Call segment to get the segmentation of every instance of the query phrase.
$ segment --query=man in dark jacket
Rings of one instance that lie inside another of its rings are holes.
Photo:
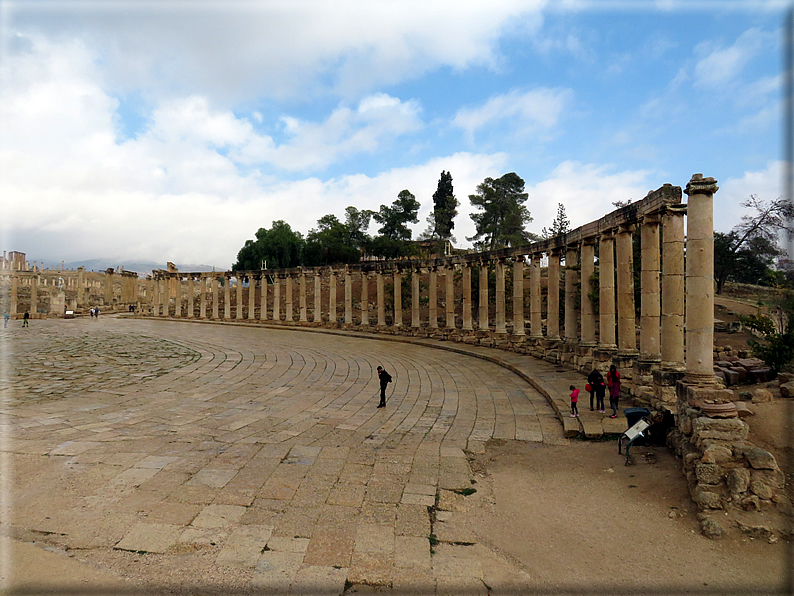
[[[594,411],[594,397],[597,397],[597,405],[600,413],[604,407],[604,400],[606,385],[602,374],[598,370],[593,369],[587,378],[587,381],[590,386],[590,410]]]
[[[385,407],[386,403],[385,392],[387,385],[392,381],[392,377],[390,375],[382,366],[377,366],[377,372],[380,384],[380,402],[377,408]]]

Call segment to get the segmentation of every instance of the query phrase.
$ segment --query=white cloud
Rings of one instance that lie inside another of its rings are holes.
[[[761,52],[770,50],[771,34],[764,32],[757,28],[752,28],[741,34],[733,44],[727,47],[715,47],[714,42],[704,42],[698,45],[695,52],[702,56],[695,65],[694,70],[695,84],[707,88],[728,83],[737,78],[751,59]]]
[[[355,0],[283,2],[266,0],[262,2],[164,2],[80,3],[70,2],[16,3],[10,12],[9,31],[40,31],[69,38],[90,31],[91,42],[101,51],[105,76],[115,89],[146,88],[157,94],[184,95],[200,92],[219,102],[222,98],[292,97],[320,87],[350,96],[380,84],[395,83],[442,66],[462,69],[474,65],[494,66],[498,61],[495,45],[503,29],[521,20],[531,32],[542,24],[541,10],[546,0],[494,0],[486,5],[472,2],[408,0],[397,2],[362,2]]]
[[[526,188],[530,195],[527,205],[534,220],[528,228],[538,233],[545,227],[549,227],[556,216],[558,203],[562,203],[565,207],[572,229],[600,218],[615,209],[611,202],[632,199],[636,201],[645,197],[650,188],[647,182],[650,172],[645,170],[615,172],[613,166],[581,163],[573,161],[564,161],[555,168],[547,179]]]
[[[464,129],[470,137],[479,129],[498,122],[510,121],[518,132],[526,132],[533,129],[550,129],[556,125],[560,115],[572,98],[573,92],[569,89],[538,88],[524,92],[513,90],[506,94],[493,96],[484,105],[473,108],[461,108],[453,120],[453,124]]]
[[[753,193],[763,200],[773,200],[783,195],[782,187],[784,161],[775,161],[767,164],[766,169],[754,171],[745,171],[741,177],[724,179],[718,182],[720,189],[714,196],[714,227],[716,231],[727,232],[740,222],[741,216],[747,214],[740,204]]]

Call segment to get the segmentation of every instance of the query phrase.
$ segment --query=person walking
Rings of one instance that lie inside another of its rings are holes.
[[[23,316],[23,327],[29,327],[29,323],[30,315],[28,311],[25,311],[24,315]]]
[[[610,418],[617,418],[618,410],[618,405],[620,394],[620,389],[621,385],[620,374],[617,370],[615,365],[611,365],[607,377],[607,383],[609,388],[610,400],[610,407],[612,408],[613,412]]]
[[[570,396],[571,402],[571,417],[579,417],[578,408],[578,399],[580,392],[573,384],[570,387],[571,392]]]
[[[603,384],[603,377],[597,369],[593,369],[587,378],[587,386],[584,388],[590,393],[590,410],[593,411],[594,409],[594,398],[596,395],[596,390],[599,384]]]
[[[391,375],[381,366],[377,366],[377,372],[380,384],[380,404],[376,407],[380,408],[385,407],[386,403],[385,392],[387,386],[392,380]]]

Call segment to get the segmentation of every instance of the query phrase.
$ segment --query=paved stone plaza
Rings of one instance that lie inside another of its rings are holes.
[[[11,492],[12,507],[5,511],[11,534],[68,551],[81,559],[109,567],[135,581],[146,581],[146,574],[131,563],[140,557],[159,569],[156,577],[166,585],[208,584],[278,593],[341,593],[347,585],[384,585],[399,590],[430,593],[468,589],[484,593],[483,547],[455,523],[455,502],[466,498],[456,492],[474,485],[465,451],[481,452],[489,438],[564,444],[563,427],[547,399],[518,375],[483,359],[408,343],[287,329],[110,318],[38,321],[29,329],[8,328],[4,336],[10,367],[6,372],[3,449],[14,473]],[[395,379],[386,409],[377,409],[376,365],[383,364]]]

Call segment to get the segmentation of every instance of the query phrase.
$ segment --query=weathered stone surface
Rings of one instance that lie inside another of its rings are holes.
[[[758,497],[754,495],[751,495],[746,497],[739,501],[739,507],[746,511],[760,511],[760,501]]]
[[[701,533],[705,536],[711,539],[717,539],[721,538],[725,535],[726,531],[721,525],[711,518],[706,518],[701,521]]]
[[[733,456],[732,451],[728,448],[722,445],[716,444],[705,445],[704,453],[701,461],[705,464],[715,464],[724,463],[731,460]]]
[[[749,432],[749,426],[737,418],[720,419],[712,418],[700,417],[693,420],[693,437],[699,440],[708,439],[714,439],[730,441],[740,441],[747,439]]]
[[[774,456],[769,452],[758,447],[752,446],[747,446],[742,449],[742,453],[749,463],[751,467],[758,470],[762,469],[777,470],[778,466]]]
[[[696,466],[696,474],[699,482],[707,484],[716,485],[721,482],[724,476],[724,470],[719,466],[715,464],[701,463]]]
[[[738,520],[737,525],[741,532],[751,537],[767,540],[770,543],[777,542],[777,537],[772,529],[763,525],[752,525],[743,523]]]
[[[780,393],[782,397],[789,398],[794,397],[794,381],[789,381],[780,385]]]
[[[768,389],[758,388],[753,392],[752,403],[764,403],[769,402],[773,400],[773,395]]]
[[[694,499],[697,504],[702,508],[707,509],[722,509],[723,506],[721,498],[719,494],[702,488],[699,488],[696,493]]]
[[[726,479],[729,491],[733,495],[738,495],[747,491],[749,487],[751,478],[750,471],[745,468],[735,468],[728,472]]]
[[[778,374],[778,378],[779,382],[781,385],[789,383],[794,381],[794,373],[786,373],[782,372]]]

